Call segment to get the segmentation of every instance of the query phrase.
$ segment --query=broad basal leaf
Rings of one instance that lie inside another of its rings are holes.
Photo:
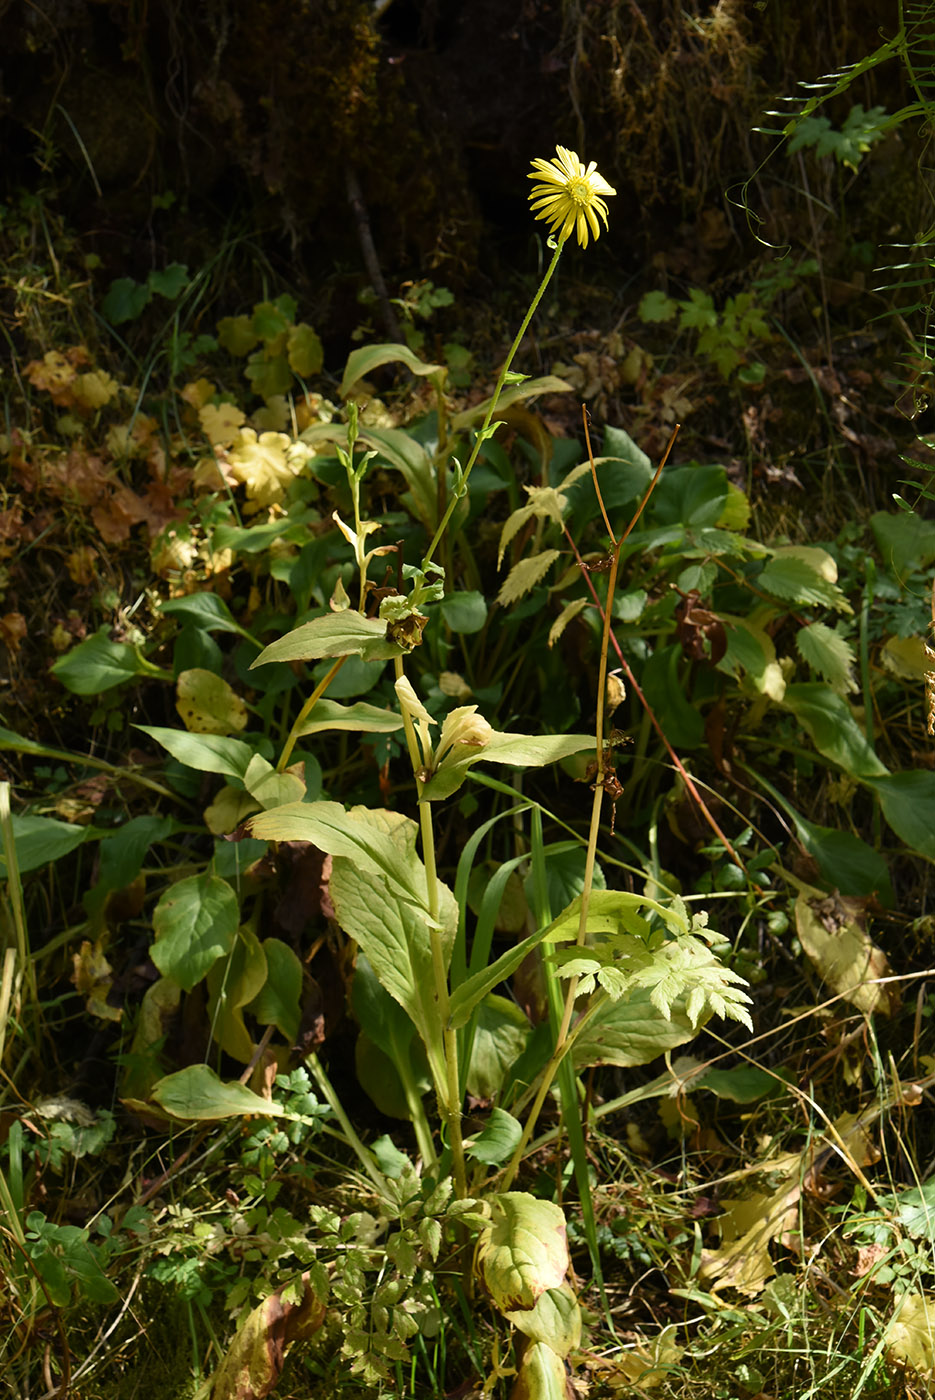
[[[60,859],[84,841],[92,832],[91,828],[44,817],[28,815],[12,815],[12,822],[17,865],[21,874]],[[0,877],[7,878],[6,863],[0,850]]]
[[[885,1335],[887,1349],[893,1358],[921,1376],[935,1380],[935,1293],[907,1292],[898,1296]]]
[[[139,677],[150,676],[165,679],[172,678],[143,659],[134,647],[126,643],[111,641],[107,628],[103,628],[68,651],[53,664],[51,670],[68,690],[78,695],[96,695]]]
[[[280,1379],[285,1357],[293,1342],[306,1339],[321,1327],[326,1315],[326,1306],[316,1296],[308,1282],[309,1274],[302,1274],[299,1302],[285,1301],[286,1289],[280,1289],[249,1313],[216,1372],[211,1389],[212,1400],[265,1400]],[[295,1296],[296,1284],[287,1285],[289,1294]]]
[[[439,1047],[439,1023],[429,928],[425,869],[415,850],[417,825],[400,814],[359,808],[353,813],[363,846],[378,837],[381,848],[390,850],[395,873],[392,884],[371,858],[370,869],[363,867],[356,851],[346,855],[334,854],[329,889],[341,927],[358,942],[383,987],[407,1011],[431,1053]],[[439,883],[438,924],[444,962],[447,969],[458,923],[457,905],[447,886]],[[402,885],[418,894],[418,898],[400,897]]]
[[[502,1311],[532,1308],[539,1296],[547,1290],[561,1288],[569,1265],[565,1218],[560,1208],[551,1202],[538,1199],[524,1192],[506,1192],[490,1197],[491,1217],[478,1236],[477,1258],[485,1284],[496,1306]]]
[[[866,779],[867,784],[879,797],[884,816],[892,829],[908,847],[930,860],[935,860],[935,773],[921,769],[883,775]]]
[[[419,861],[410,859],[408,853],[388,831],[367,820],[371,816],[383,815],[360,808],[347,811],[338,803],[321,801],[312,803],[290,803],[254,817],[250,823],[253,835],[264,840],[310,842],[332,857],[346,857],[363,873],[381,876],[386,882],[389,891],[398,893],[421,909],[423,919],[427,919],[424,869]]]
[[[515,1383],[510,1393],[510,1400],[567,1400],[568,1390],[565,1364],[561,1356],[546,1343],[533,1342],[524,1351]]]
[[[695,1038],[698,1032],[685,1010],[687,996],[682,997],[670,1007],[670,1014],[666,1017],[651,1000],[651,990],[639,987],[616,1002],[609,1000],[597,1009],[573,1044],[571,1053],[577,1071],[598,1064],[611,1064],[621,1067],[629,1067],[648,1063],[660,1055]]]
[[[581,1312],[573,1291],[566,1282],[559,1287],[549,1289],[539,1295],[532,1309],[510,1311],[506,1313],[507,1320],[533,1342],[543,1343],[562,1358],[566,1357],[581,1344]]]

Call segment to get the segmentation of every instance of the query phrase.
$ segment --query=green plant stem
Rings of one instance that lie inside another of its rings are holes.
[[[381,1193],[385,1195],[389,1194],[386,1180],[376,1165],[373,1156],[365,1146],[352,1126],[334,1089],[316,1053],[312,1052],[306,1058],[306,1062],[317,1084],[335,1115],[347,1140],[365,1171]]]
[[[440,1116],[447,1126],[456,1192],[460,1198],[467,1194],[466,1171],[461,1120],[461,1094],[459,1076],[457,1034],[450,1026],[450,994],[439,925],[439,896],[431,804],[421,798],[423,783],[419,775],[424,763],[412,720],[405,707],[401,707],[405,736],[419,796],[418,801],[423,860],[425,868],[430,940],[436,1007],[438,1011],[437,1044],[426,1046],[435,1084]],[[439,1045],[444,1063],[444,1077],[440,1080],[436,1069]],[[404,676],[402,658],[396,657],[394,664],[397,681]]]
[[[423,571],[431,561],[440,541],[445,533],[456,505],[462,494],[484,441],[513,360],[520,346],[532,318],[557,266],[564,244],[564,240],[557,243],[552,259],[532,300],[502,367],[481,428],[476,436],[473,448],[463,472],[460,492],[453,493],[446,509],[422,562]]]
[[[439,1092],[439,1105],[448,1129],[448,1141],[451,1151],[456,1194],[462,1198],[467,1195],[466,1171],[461,1119],[461,1093],[459,1079],[457,1033],[450,1025],[450,998],[438,919],[439,905],[431,806],[429,802],[419,799],[419,810],[430,919],[429,931],[436,1001],[443,1046],[446,1077],[444,1096]]]
[[[10,786],[8,782],[0,782],[0,831],[7,876],[7,892],[19,959],[30,997],[33,1016],[38,1023],[39,1012],[39,1000],[34,963],[29,945],[22,889],[17,858],[10,805]]]
[[[276,772],[280,773],[284,771],[300,734],[301,727],[311,711],[328,688],[348,657],[344,656],[338,658],[304,704],[291,728],[276,767]]]

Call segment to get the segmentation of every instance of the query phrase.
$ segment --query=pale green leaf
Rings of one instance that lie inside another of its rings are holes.
[[[264,809],[268,810],[290,803],[301,802],[305,794],[305,784],[296,774],[275,771],[271,763],[257,753],[251,760],[244,775],[244,784],[247,790]]]
[[[574,600],[566,604],[559,616],[553,623],[550,629],[548,637],[548,645],[551,649],[561,637],[568,625],[588,604],[590,600],[586,596]]]
[[[377,368],[389,363],[401,363],[414,374],[421,377],[446,374],[445,366],[422,361],[407,345],[387,343],[362,347],[351,352],[346,362],[344,374],[338,391],[341,398],[345,400],[358,381],[371,375]]]
[[[224,1082],[206,1064],[196,1064],[161,1079],[152,1088],[150,1098],[174,1117],[186,1120],[214,1120],[251,1115],[273,1116],[281,1112],[279,1105],[261,1097],[239,1082]]]
[[[510,1311],[506,1313],[507,1320],[533,1342],[545,1344],[562,1358],[566,1357],[580,1345],[582,1328],[580,1307],[569,1283],[563,1283],[560,1287],[549,1289],[540,1295],[532,1309]]]
[[[573,386],[563,380],[551,375],[529,379],[522,384],[508,386],[501,392],[496,404],[496,413],[504,412],[513,403],[522,402],[545,393],[555,393],[572,392]],[[451,422],[451,432],[461,433],[483,421],[490,407],[491,399],[487,399],[469,408],[454,416]]]
[[[342,731],[388,733],[399,730],[403,723],[402,717],[398,712],[361,702],[348,706],[326,699],[320,699],[297,731],[301,737],[324,731]]]
[[[381,984],[412,1018],[431,1056],[440,1048],[438,1011],[427,905],[425,868],[415,851],[417,824],[397,813],[356,809],[356,823],[364,849],[376,846],[390,852],[394,875],[392,885],[370,857],[370,869],[360,861],[359,851],[344,855],[334,854],[329,890],[341,926],[360,946]],[[439,881],[438,933],[444,965],[448,965],[458,924],[458,909],[450,890]],[[399,887],[403,886],[418,893],[416,903],[410,897],[400,898]]]
[[[446,760],[425,786],[422,795],[425,800],[440,800],[449,796],[463,784],[471,768],[479,762],[489,762],[519,768],[536,767],[561,760],[595,745],[593,736],[580,734],[564,735],[523,735],[494,732],[487,743],[474,749],[468,749],[463,756]]]
[[[297,1040],[300,1023],[300,1003],[303,981],[303,967],[295,952],[285,943],[275,938],[266,938],[261,945],[266,961],[266,981],[247,1008],[261,1025],[274,1025],[290,1047]]]
[[[488,1197],[492,1216],[478,1235],[477,1258],[486,1287],[496,1306],[502,1311],[532,1308],[537,1298],[548,1289],[559,1288],[564,1281],[569,1264],[565,1219],[562,1210],[552,1202],[538,1199],[524,1192],[505,1192]]]
[[[515,1383],[510,1393],[510,1400],[567,1400],[568,1393],[567,1376],[563,1359],[556,1351],[543,1342],[533,1342],[524,1351]]]
[[[841,589],[818,568],[810,558],[802,556],[804,549],[799,555],[786,551],[771,558],[756,579],[756,583],[759,588],[779,598],[803,605],[815,605],[829,607],[846,614],[852,614],[853,610]]]
[[[18,868],[21,874],[38,868],[50,862],[59,860],[87,839],[92,833],[92,828],[60,821],[56,819],[30,815],[13,815],[11,819]],[[0,877],[7,878],[6,861],[0,855]]]
[[[507,1074],[526,1047],[531,1029],[527,1016],[516,1003],[504,997],[489,994],[480,1005],[475,1025],[470,1064],[466,1076],[466,1087],[469,1094],[479,1100],[492,1100],[499,1094]]]
[[[561,551],[554,549],[547,549],[536,555],[522,560],[511,569],[498,594],[497,601],[501,606],[509,606],[516,602],[532,589],[545,577],[552,565],[560,556]]]
[[[695,1038],[697,1031],[687,1013],[684,998],[670,1005],[667,1016],[653,1003],[649,988],[639,988],[615,1002],[609,999],[593,1013],[575,1041],[571,1052],[576,1071],[600,1064],[630,1067],[649,1063],[658,1056]]]
[[[369,820],[373,814],[361,807],[347,811],[339,803],[321,801],[310,803],[290,803],[254,817],[250,823],[252,832],[258,839],[282,841],[307,841],[334,857],[346,857],[363,872],[382,876],[391,888],[423,909],[427,909],[424,870],[414,865],[400,850],[398,842],[386,831],[374,827]]]

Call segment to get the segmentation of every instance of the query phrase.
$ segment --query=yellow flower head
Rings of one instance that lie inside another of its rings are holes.
[[[591,162],[585,169],[576,152],[557,145],[557,157],[550,161],[539,158],[533,160],[533,169],[528,178],[542,182],[534,187],[530,195],[530,202],[537,218],[547,221],[560,242],[564,242],[575,230],[580,246],[587,247],[589,228],[596,240],[600,232],[598,213],[607,228],[608,224],[608,209],[602,196],[613,196],[616,192],[596,170],[596,162]]]

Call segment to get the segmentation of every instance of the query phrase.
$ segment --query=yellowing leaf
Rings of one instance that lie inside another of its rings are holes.
[[[214,405],[206,402],[199,410],[199,419],[208,440],[214,445],[229,446],[238,440],[240,427],[244,423],[246,415],[238,406],[231,404]]]
[[[213,801],[205,810],[203,814],[206,825],[211,833],[216,836],[228,835],[233,832],[248,815],[259,810],[261,804],[245,791],[224,785]]]
[[[177,682],[177,696],[176,709],[189,732],[222,735],[237,733],[246,727],[247,713],[244,702],[224,679],[200,667],[180,672]]]
[[[89,1013],[104,1020],[119,1021],[122,1015],[120,1006],[109,1004],[107,999],[112,985],[112,969],[103,952],[99,941],[92,943],[84,939],[79,953],[73,955],[73,974],[71,979],[80,993],[86,996],[86,1007]]]
[[[248,765],[244,778],[244,784],[248,791],[266,811],[289,802],[301,802],[305,795],[305,782],[294,772],[276,772],[269,761],[256,753]]]
[[[309,1284],[308,1273],[302,1275],[302,1294],[298,1303],[285,1302],[283,1289],[273,1294],[249,1314],[220,1365],[214,1379],[212,1391],[213,1400],[263,1400],[274,1388],[279,1380],[286,1354],[294,1341],[307,1338],[320,1328],[326,1315],[325,1305],[318,1300]]]
[[[527,559],[521,560],[510,572],[499,592],[497,602],[502,606],[509,606],[516,602],[539,583],[560,555],[560,550],[550,549]]]
[[[226,465],[234,479],[245,484],[247,495],[259,508],[281,502],[286,489],[301,471],[309,455],[309,450],[304,444],[294,442],[286,434],[277,432],[263,432],[258,436],[255,430],[245,427],[239,429],[237,441],[226,453]]]
[[[669,1325],[654,1339],[641,1341],[634,1349],[625,1351],[603,1361],[598,1361],[594,1368],[600,1378],[616,1392],[628,1392],[632,1386],[641,1390],[651,1390],[663,1383],[671,1369],[678,1364],[685,1349],[677,1341],[677,1326]]]
[[[181,398],[192,407],[198,410],[217,394],[217,386],[204,376],[194,381],[190,381],[181,389]]]
[[[107,404],[119,394],[119,383],[104,371],[96,370],[78,375],[71,386],[75,402],[82,406],[93,410]]]
[[[548,639],[548,645],[551,649],[560,638],[570,621],[582,611],[589,601],[585,596],[567,604],[550,628]]]
[[[758,1294],[776,1271],[768,1249],[769,1243],[796,1228],[801,1184],[796,1178],[791,1183],[787,1182],[771,1195],[756,1193],[746,1198],[724,1200],[725,1214],[718,1219],[723,1243],[719,1249],[703,1251],[699,1278],[712,1284],[712,1292],[730,1286],[745,1294]]]
[[[553,1203],[537,1199],[525,1192],[505,1192],[491,1198],[491,1220],[481,1231],[478,1242],[478,1260],[485,1284],[496,1306],[502,1311],[531,1309],[540,1295],[549,1289],[558,1289],[564,1281],[569,1261],[564,1213]]]
[[[931,662],[927,654],[925,641],[920,636],[903,638],[894,636],[888,638],[881,651],[880,658],[886,669],[901,678],[920,682],[931,668]]]
[[[803,948],[827,985],[865,1013],[892,1014],[898,1007],[898,995],[895,985],[880,985],[880,979],[888,977],[890,970],[885,954],[871,942],[864,926],[863,906],[860,901],[835,895],[827,896],[817,889],[803,886],[797,899],[795,911],[797,933]]]
[[[905,1293],[899,1296],[885,1334],[887,1349],[894,1359],[910,1367],[921,1375],[935,1379],[935,1293]]]

